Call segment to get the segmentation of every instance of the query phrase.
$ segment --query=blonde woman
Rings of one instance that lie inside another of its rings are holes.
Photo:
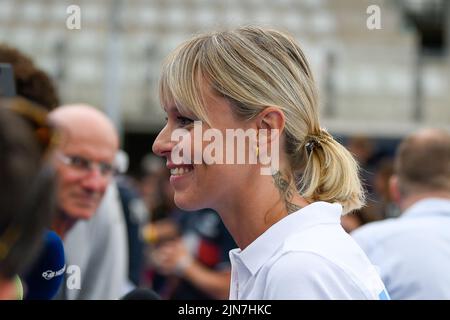
[[[178,207],[187,210],[211,208],[217,211],[239,247],[231,251],[232,275],[230,293],[230,299],[387,299],[388,295],[375,269],[362,251],[340,225],[340,216],[364,205],[364,196],[358,176],[357,164],[348,151],[320,126],[318,118],[317,92],[308,62],[293,38],[279,31],[253,27],[244,27],[233,30],[200,35],[180,45],[168,58],[163,67],[160,82],[160,98],[167,117],[167,123],[158,136],[153,146],[153,152],[167,159],[167,166],[171,171],[170,181],[174,189],[174,200]],[[230,139],[216,140],[246,132],[246,145],[236,143],[230,147]],[[235,160],[242,154],[248,155],[245,162]],[[185,272],[189,272],[189,266],[180,259]],[[226,161],[220,162],[220,155],[226,155]],[[263,170],[268,167],[270,174]]]

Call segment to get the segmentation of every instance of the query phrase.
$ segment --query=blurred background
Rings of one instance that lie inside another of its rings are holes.
[[[450,1],[444,0],[180,0],[69,0],[0,0],[0,41],[12,45],[31,55],[38,65],[50,74],[57,83],[63,103],[84,102],[95,105],[107,112],[120,129],[124,148],[130,155],[130,172],[136,171],[143,155],[150,151],[151,143],[164,121],[159,104],[156,89],[160,65],[165,56],[182,41],[195,33],[215,28],[245,24],[268,25],[283,29],[293,34],[303,47],[312,65],[320,89],[321,111],[324,125],[337,136],[363,135],[379,140],[384,148],[392,149],[390,142],[421,126],[450,126],[449,86],[450,56],[448,46],[450,35]],[[70,30],[65,26],[69,15],[67,8],[74,3],[81,9],[81,29]],[[381,29],[368,30],[367,21],[371,15],[366,9],[371,5],[380,7]]]
[[[339,136],[363,135],[384,141],[398,138],[420,126],[450,126],[450,56],[448,46],[450,35],[450,1],[444,0],[180,0],[69,0],[0,0],[0,41],[11,45],[32,56],[38,65],[50,74],[57,83],[63,103],[86,102],[105,110],[119,127],[123,138],[123,148],[129,153],[131,171],[135,171],[143,155],[150,151],[151,143],[164,121],[159,104],[156,89],[160,65],[165,56],[182,41],[195,33],[220,27],[254,23],[283,29],[293,34],[303,47],[312,65],[320,90],[322,120],[330,131]],[[81,29],[69,30],[65,24],[70,14],[66,10],[73,3],[81,8]],[[366,10],[371,4],[380,7],[381,29],[369,30],[366,23],[371,15]]]

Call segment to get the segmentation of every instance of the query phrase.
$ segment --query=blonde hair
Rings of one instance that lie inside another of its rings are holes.
[[[173,102],[182,113],[193,114],[208,123],[202,88],[202,84],[206,82],[217,93],[229,101],[236,115],[243,119],[252,119],[268,106],[274,106],[284,112],[286,120],[285,128],[286,150],[293,173],[301,171],[298,188],[302,196],[309,201],[325,201],[342,203],[345,213],[362,206],[364,202],[364,195],[358,175],[358,165],[349,152],[320,127],[318,115],[317,91],[311,71],[305,56],[293,38],[279,31],[250,26],[228,31],[216,32],[197,36],[179,46],[167,59],[163,66],[160,82],[160,98],[163,106]],[[311,153],[307,152],[305,146],[311,139],[316,143]]]

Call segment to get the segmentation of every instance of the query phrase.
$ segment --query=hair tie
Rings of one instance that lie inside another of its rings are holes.
[[[332,136],[324,129],[320,129],[320,130],[319,134],[308,134],[305,139],[306,143],[305,146],[308,156],[312,153],[314,149],[318,147],[322,147],[322,143],[329,142],[333,140]]]
[[[309,156],[316,146],[316,145],[318,142],[312,139],[308,141],[305,145],[306,150],[308,155]]]

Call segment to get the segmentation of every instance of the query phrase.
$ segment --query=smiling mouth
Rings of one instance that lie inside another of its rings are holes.
[[[170,169],[170,172],[172,176],[180,176],[188,173],[192,171],[193,170],[193,166],[188,166],[184,167],[179,167]]]

